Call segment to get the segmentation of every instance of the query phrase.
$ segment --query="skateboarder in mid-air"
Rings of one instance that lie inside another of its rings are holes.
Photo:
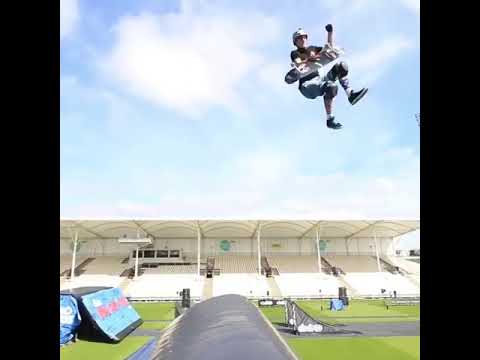
[[[325,28],[328,34],[327,43],[324,48],[320,47],[307,45],[308,34],[301,28],[294,32],[292,38],[293,42],[297,49],[291,52],[291,59],[295,68],[290,71],[286,76],[285,81],[290,84],[299,79],[299,90],[305,98],[314,99],[323,95],[325,108],[327,116],[327,127],[337,130],[342,128],[341,124],[336,122],[332,112],[333,100],[338,91],[337,80],[340,84],[346,93],[350,104],[355,105],[369,90],[365,88],[355,91],[350,87],[348,77],[348,66],[343,60],[335,64],[326,75],[319,73],[316,62],[322,59],[324,64],[336,59],[327,48],[333,49],[333,27],[329,23]]]

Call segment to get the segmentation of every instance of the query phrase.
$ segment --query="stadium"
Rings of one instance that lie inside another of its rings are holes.
[[[162,220],[114,219],[96,220],[62,219],[60,223],[60,294],[73,294],[76,289],[87,289],[85,293],[100,293],[109,289],[120,291],[140,318],[125,326],[116,342],[79,338],[60,349],[61,359],[187,359],[255,358],[302,359],[349,359],[354,354],[356,359],[404,359],[419,358],[420,259],[401,256],[395,247],[402,236],[420,229],[419,220],[378,219],[370,220]],[[93,328],[103,330],[91,312],[88,316]],[[82,302],[82,294],[76,294],[77,301]]]

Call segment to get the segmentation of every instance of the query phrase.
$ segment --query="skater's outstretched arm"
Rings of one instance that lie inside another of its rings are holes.
[[[325,28],[327,32],[327,42],[332,48],[333,46],[333,26],[331,24],[327,24]]]

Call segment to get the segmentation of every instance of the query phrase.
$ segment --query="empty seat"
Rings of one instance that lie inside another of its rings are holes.
[[[317,256],[306,255],[302,256],[292,255],[268,255],[267,258],[269,263],[272,268],[277,268],[280,274],[285,273],[318,273],[318,260]]]

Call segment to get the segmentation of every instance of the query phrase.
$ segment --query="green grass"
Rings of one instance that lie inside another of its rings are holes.
[[[420,359],[420,336],[405,337],[369,337],[343,338],[332,338],[312,339],[308,338],[290,339],[286,341],[301,360],[316,360],[320,359],[339,360],[383,360],[387,359],[392,360],[415,360]]]
[[[420,319],[420,309],[419,305],[409,306],[391,306],[387,311],[383,300],[352,300],[349,306],[341,311],[329,311],[329,300],[315,300],[311,301],[297,301],[298,305],[315,319],[319,319],[331,324],[338,324],[374,322],[389,322],[416,321]],[[285,311],[282,305],[277,307],[260,307],[261,310],[272,323],[284,323]]]
[[[141,329],[152,330],[162,330],[170,324],[170,322],[164,321],[147,321],[149,322],[144,322],[140,327]]]
[[[124,359],[133,353],[146,343],[151,337],[129,336],[117,344],[99,343],[78,340],[77,342],[60,349],[60,356],[61,360],[76,360],[97,359],[120,360]]]
[[[277,323],[281,324],[285,323],[285,310],[284,306],[273,306],[269,307],[259,307],[260,309],[267,318],[273,323]]]
[[[407,306],[391,306],[387,311],[383,300],[352,300],[347,308],[341,311],[329,311],[329,301],[299,301],[298,304],[308,313],[315,318],[324,320],[331,323],[375,322],[384,322],[415,321],[420,319],[420,309],[419,305]]]
[[[156,303],[130,303],[138,313],[143,320],[173,320],[175,317],[175,306],[173,302],[160,302]]]

